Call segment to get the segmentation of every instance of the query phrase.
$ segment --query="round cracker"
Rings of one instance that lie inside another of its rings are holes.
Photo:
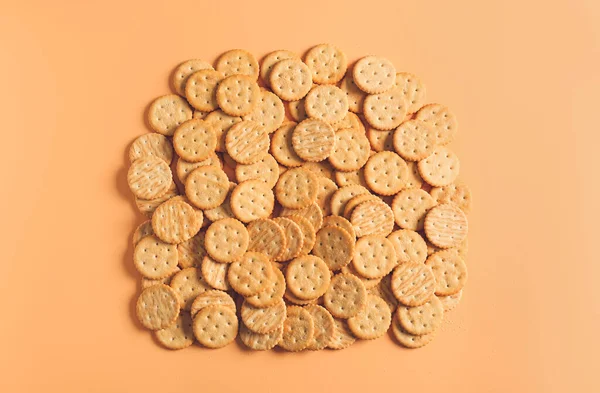
[[[335,133],[335,140],[334,147],[328,158],[329,161],[336,170],[343,171],[356,171],[364,166],[369,158],[370,146],[369,142],[365,134],[355,129],[344,129]]]
[[[457,253],[450,250],[442,250],[428,257],[425,265],[431,267],[435,280],[435,295],[447,296],[452,295],[462,290],[466,283],[468,277],[466,264],[462,258]]]
[[[435,201],[425,190],[413,188],[403,190],[394,197],[392,204],[392,210],[394,214],[396,224],[401,228],[405,229],[418,230],[423,229],[425,217],[428,211],[436,205]]]
[[[354,239],[356,238],[356,235],[352,225],[348,220],[343,217],[339,216],[328,216],[324,218],[322,227],[326,227],[331,226],[340,228],[344,230]]]
[[[336,86],[332,85],[322,85],[314,87],[307,95],[304,102],[305,110],[309,117],[323,121],[330,124],[339,122],[343,120],[348,112],[348,100],[345,92]]]
[[[313,83],[311,69],[298,58],[290,58],[278,62],[274,65],[270,74],[269,83],[274,93],[278,95],[281,99],[288,101],[297,101],[305,97],[311,89]]]
[[[246,297],[246,301],[251,305],[258,308],[270,307],[275,305],[283,296],[286,290],[286,285],[285,278],[280,269],[273,267],[274,277],[264,290],[255,295]]]
[[[166,285],[162,284],[157,284],[144,289],[138,298],[136,305],[136,314],[141,324],[146,328],[150,330],[159,330],[167,327],[174,323],[178,316],[180,311],[180,305],[178,296],[173,289]]]
[[[168,164],[171,163],[173,156],[173,147],[168,139],[163,135],[155,133],[148,133],[137,138],[131,145],[129,151],[129,160],[132,162],[140,158],[151,156],[159,158],[163,160]]]
[[[286,279],[287,287],[291,293],[300,299],[308,300],[317,298],[325,294],[330,284],[331,276],[328,267],[322,259],[311,255],[307,255],[296,258],[289,263],[286,270]]]
[[[334,318],[335,328],[333,336],[331,340],[328,345],[328,348],[337,350],[346,348],[353,344],[356,340],[349,328],[347,321],[342,319]]]
[[[232,263],[228,272],[228,282],[235,291],[243,296],[253,296],[266,289],[269,284],[274,279],[273,266],[265,255],[257,252],[247,252],[237,261]]]
[[[380,200],[369,200],[361,203],[353,209],[350,220],[355,230],[357,237],[360,237],[368,235],[378,235],[387,236],[392,232],[394,225],[394,215],[391,208],[384,202]]]
[[[331,210],[332,214],[339,216],[343,214],[346,204],[354,197],[358,195],[370,193],[364,186],[356,185],[350,185],[339,188],[333,195],[331,199]]]
[[[279,178],[281,172],[276,160],[272,155],[266,154],[264,157],[255,163],[246,165],[240,164],[236,165],[235,172],[237,181],[242,182],[255,179],[259,180],[267,184],[270,189],[274,188]]]
[[[230,202],[232,211],[239,220],[246,223],[259,219],[269,217],[273,211],[274,205],[274,196],[273,192],[265,182],[256,179],[242,182],[235,187],[231,194]]]
[[[373,235],[369,235],[359,239],[356,243],[354,257],[352,261],[354,267],[359,274],[367,278],[374,279],[381,278],[389,273],[397,264],[395,252],[393,244],[383,236]]]
[[[438,204],[452,203],[459,207],[464,213],[468,213],[470,210],[472,200],[470,188],[466,185],[462,183],[453,183],[446,186],[440,187],[435,187],[431,189],[430,194]]]
[[[178,178],[182,184],[185,184],[188,175],[195,169],[201,166],[212,165],[221,168],[222,164],[218,157],[216,153],[212,152],[208,158],[202,161],[196,163],[188,162],[180,158],[177,159],[176,168],[176,173]]]
[[[401,90],[408,105],[408,113],[415,113],[425,104],[426,92],[426,88],[425,86],[418,77],[412,74],[404,72],[396,73],[395,82],[395,88]]]
[[[368,160],[364,168],[365,181],[370,189],[376,193],[382,195],[393,195],[399,192],[405,187],[408,176],[408,167],[406,163],[400,156],[393,152],[383,151],[372,155]]]
[[[212,209],[222,204],[225,200],[229,191],[230,186],[230,182],[225,172],[221,169],[211,165],[198,168],[192,171],[187,177],[185,185],[186,196],[192,204],[200,209]]]
[[[322,161],[329,157],[333,149],[335,142],[335,133],[330,125],[321,120],[315,119],[306,119],[299,123],[294,129],[292,137],[292,143],[294,150],[299,157],[306,161],[317,162]]]
[[[212,305],[221,305],[230,308],[234,312],[236,312],[236,306],[235,302],[231,296],[226,292],[219,290],[207,290],[196,297],[193,302],[191,306],[190,312],[193,317],[203,308]]]
[[[221,348],[234,341],[237,335],[238,329],[238,321],[235,312],[226,306],[222,305],[211,305],[201,309],[194,317],[193,326],[194,334],[199,343],[208,348]]]
[[[218,85],[216,93],[216,99],[219,106],[223,111],[231,116],[243,116],[251,112],[258,103],[260,95],[260,89],[255,80],[248,76],[244,75],[232,75],[223,79]]]
[[[173,94],[160,97],[153,101],[148,110],[148,122],[152,129],[160,134],[167,136],[172,136],[178,126],[184,122],[192,118],[193,113],[191,108],[187,101],[183,98]]]
[[[275,260],[282,255],[287,245],[285,232],[281,226],[271,219],[258,219],[249,223],[247,227],[249,238],[249,243],[248,250],[260,252],[266,255],[271,260]]]
[[[466,215],[459,208],[452,204],[442,204],[434,207],[428,212],[424,220],[424,225],[425,233],[429,241],[436,246],[442,248],[458,247],[466,238],[468,231],[468,221]]]
[[[315,202],[317,196],[318,186],[318,178],[312,173],[300,168],[293,168],[288,170],[280,176],[275,188],[275,195],[279,203],[286,208],[298,209],[304,208]]]
[[[354,82],[361,90],[370,94],[382,93],[392,88],[394,85],[396,78],[396,71],[394,65],[387,59],[375,56],[366,56],[357,61],[353,68],[352,74]]]
[[[201,266],[202,261],[206,253],[204,245],[205,234],[204,232],[200,232],[193,237],[177,245],[178,257],[178,263],[181,268],[185,268],[197,266]]]
[[[449,143],[453,140],[458,128],[458,123],[455,116],[448,107],[438,104],[430,104],[422,107],[416,114],[415,119],[426,123],[432,126],[436,133],[436,144],[441,145],[445,145]]]
[[[253,121],[257,123],[264,128],[267,133],[271,134],[281,126],[285,118],[285,108],[280,98],[276,95],[266,90],[261,91],[259,100],[253,111],[243,117],[244,120]]]
[[[432,296],[427,302],[422,305],[414,307],[399,307],[398,310],[397,317],[403,329],[410,334],[421,335],[432,333],[440,326],[443,320],[444,310],[442,303],[436,296]]]
[[[314,255],[319,257],[323,260],[330,270],[335,271],[340,269],[350,263],[353,257],[355,249],[355,242],[354,237],[345,230],[338,226],[326,225],[317,232],[315,244],[312,251]]]
[[[289,306],[287,309],[287,316],[283,324],[283,334],[281,340],[278,344],[281,348],[290,351],[300,351],[306,348],[310,343],[314,335],[314,322],[309,312],[301,307],[295,306]]]
[[[257,333],[265,334],[278,329],[283,323],[286,317],[286,305],[281,297],[273,306],[259,308],[250,304],[246,301],[242,304],[241,311],[241,317],[244,324],[247,328]]]
[[[366,289],[363,283],[355,275],[341,273],[334,276],[331,280],[330,286],[324,296],[324,304],[327,309],[334,317],[347,319],[355,315],[365,307],[367,296]]]
[[[188,240],[198,233],[203,221],[203,216],[201,212],[196,210],[188,204],[180,200],[169,200],[158,207],[155,211],[152,217],[152,222],[153,230],[156,236],[167,243],[178,244]]]
[[[231,158],[240,164],[254,164],[263,158],[269,152],[270,141],[269,137],[264,128],[254,122],[245,120],[234,125],[230,128],[226,135],[225,145],[227,152]]]
[[[333,339],[336,327],[334,319],[328,311],[324,307],[317,305],[307,305],[304,309],[310,313],[313,320],[315,329],[313,337],[308,344],[307,349],[314,350],[320,350],[327,347]]]
[[[304,240],[302,231],[298,225],[291,219],[284,217],[279,217],[272,220],[283,229],[285,236],[285,245],[284,250],[279,256],[275,258],[275,261],[287,261],[300,255]]]
[[[148,200],[158,198],[167,193],[172,185],[172,174],[169,165],[162,159],[152,156],[148,156],[134,161],[131,165],[128,171],[127,179],[129,187],[133,194],[138,198]]]
[[[213,288],[224,291],[231,289],[231,288],[227,280],[227,275],[229,267],[229,264],[225,263],[220,263],[213,260],[213,259],[206,255],[202,260],[201,267],[201,271],[205,281]]]
[[[283,333],[283,325],[279,326],[278,328],[271,332],[265,334],[261,334],[254,332],[246,327],[244,324],[241,324],[239,334],[242,342],[249,348],[254,350],[263,351],[271,349],[277,345],[280,341],[282,337]]]
[[[444,146],[439,146],[434,149],[431,155],[422,160],[418,164],[419,172],[422,178],[429,184],[433,186],[446,186],[453,183],[458,176],[460,168],[460,162],[456,154],[446,147]]]
[[[270,85],[270,76],[275,65],[276,64],[283,60],[290,59],[301,59],[296,53],[288,50],[277,50],[268,54],[262,59],[260,67],[260,76],[262,80],[266,85]]]
[[[158,237],[151,235],[141,239],[135,247],[133,257],[135,267],[144,277],[155,280],[170,276],[176,270],[178,261],[177,246],[162,241]]]
[[[432,341],[435,336],[435,332],[427,334],[421,335],[414,335],[409,333],[404,330],[400,324],[398,316],[394,316],[392,323],[392,332],[397,341],[402,345],[407,348],[411,348],[411,349],[423,347]]]
[[[390,309],[385,301],[380,297],[368,294],[365,308],[356,315],[348,319],[348,325],[353,334],[360,339],[375,339],[384,335],[387,331],[391,323],[392,314]]]
[[[214,69],[209,63],[199,59],[190,59],[180,64],[174,71],[172,75],[171,82],[173,88],[178,95],[185,96],[185,86],[189,77],[195,72],[205,69]]]
[[[192,318],[188,312],[181,312],[173,324],[167,327],[156,331],[155,336],[158,342],[166,348],[175,350],[187,348],[193,344],[194,338],[192,324]]]
[[[394,131],[393,138],[393,142],[394,150],[403,158],[410,161],[418,161],[427,157],[431,154],[436,146],[435,141],[435,134],[432,128],[426,123],[416,120],[409,120],[404,122]]]
[[[222,72],[217,71],[210,69],[204,69],[196,72],[189,76],[185,88],[185,95],[190,105],[200,111],[210,112],[218,109],[218,103],[216,99],[216,92],[219,83],[223,80],[224,76]]]
[[[313,82],[319,84],[335,84],[343,78],[347,69],[347,58],[344,52],[330,44],[320,44],[310,49],[305,56],[305,63],[311,69]]]
[[[397,263],[415,262],[413,263],[424,263],[427,258],[427,246],[425,241],[421,235],[413,230],[403,229],[392,232],[387,238],[393,244],[396,254]]]
[[[217,140],[216,151],[221,152],[226,152],[226,136],[231,127],[236,124],[242,121],[242,118],[237,116],[231,116],[220,110],[216,110],[207,115],[204,119],[205,122],[211,124],[215,133]]]
[[[172,278],[169,284],[177,294],[181,302],[181,308],[185,310],[189,311],[196,296],[208,290],[212,289],[206,282],[203,277],[200,269],[195,267],[192,267],[183,269],[175,274]]]
[[[218,59],[215,65],[216,70],[221,71],[226,77],[232,75],[247,75],[256,81],[258,79],[259,71],[259,64],[255,57],[248,51],[240,49],[235,49],[223,53]]]
[[[317,230],[321,228],[323,220],[323,213],[319,206],[316,202],[304,208],[298,209],[283,208],[279,214],[281,217],[292,216],[298,216],[307,219],[314,229]]]
[[[233,218],[229,218],[214,222],[207,229],[205,237],[205,247],[207,252],[215,261],[223,263],[230,263],[238,260],[243,257],[249,245],[249,235],[244,225],[239,221]]]
[[[296,153],[293,148],[292,141],[293,131],[297,124],[294,122],[287,122],[278,128],[273,135],[271,142],[271,153],[276,160],[281,164],[287,167],[297,167],[303,164],[305,162]]]
[[[418,306],[426,303],[434,294],[436,287],[436,283],[434,275],[430,267],[423,264],[411,262],[407,262],[397,266],[394,270],[391,281],[391,288],[397,300],[407,306]]]
[[[175,132],[173,138],[173,143],[175,150],[181,159],[190,162],[198,162],[206,160],[214,153],[217,143],[217,139],[214,127],[211,123],[207,123],[203,120],[191,119],[179,126]]]

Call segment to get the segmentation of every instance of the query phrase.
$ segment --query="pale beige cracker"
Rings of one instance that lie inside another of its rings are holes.
[[[330,125],[323,121],[309,118],[299,123],[294,129],[292,135],[292,146],[297,155],[304,160],[314,162],[322,161],[328,158],[334,148],[335,142],[335,133]]]
[[[289,263],[286,270],[286,278],[287,288],[292,294],[300,299],[305,300],[315,299],[323,295],[327,290],[329,286],[331,277],[328,267],[322,259],[311,255],[307,255],[296,258]]]
[[[208,290],[212,289],[204,279],[200,269],[195,267],[191,267],[189,268],[183,269],[175,274],[172,278],[169,285],[177,294],[180,299],[182,309],[189,311],[196,296]]]
[[[234,341],[237,336],[238,328],[238,321],[235,312],[226,306],[222,305],[211,305],[200,309],[195,316],[193,322],[193,328],[194,334],[199,343],[208,348],[221,348]]]
[[[426,87],[418,77],[412,74],[404,72],[396,73],[395,82],[395,88],[401,90],[408,106],[408,113],[415,113],[425,104],[426,92]]]
[[[436,146],[435,132],[428,124],[417,120],[404,121],[394,132],[393,137],[393,143],[394,149],[403,159],[410,161],[419,161],[427,157],[432,153]]]
[[[286,317],[286,306],[284,301],[281,297],[273,306],[261,308],[258,308],[244,301],[241,308],[241,318],[245,326],[249,329],[257,333],[265,334],[275,330],[282,325]]]
[[[344,119],[348,112],[348,100],[346,94],[339,88],[333,85],[321,85],[313,88],[306,96],[304,104],[307,115],[313,119],[317,119],[330,124],[340,122]]]
[[[199,59],[190,59],[180,64],[174,71],[172,75],[171,82],[173,88],[178,95],[185,96],[185,88],[187,81],[192,74],[198,71],[206,69],[214,69],[209,63]]]
[[[441,187],[435,187],[431,189],[430,194],[436,201],[439,204],[452,203],[459,207],[464,213],[468,213],[470,211],[472,198],[470,188],[466,185],[462,183],[454,183]]]
[[[243,116],[251,112],[258,103],[260,96],[260,89],[255,80],[248,76],[244,75],[232,75],[223,79],[218,85],[216,93],[216,99],[218,104],[222,111],[232,116]]]
[[[350,221],[353,210],[359,205],[364,202],[371,200],[375,200],[382,201],[378,196],[368,193],[369,194],[364,194],[358,195],[349,200],[344,209],[343,216]]]
[[[205,248],[209,256],[217,262],[224,263],[230,263],[238,260],[244,256],[249,244],[249,235],[243,223],[233,218],[229,218],[213,222],[208,228],[205,237]]]
[[[315,202],[318,190],[318,181],[317,176],[310,172],[300,168],[292,168],[281,175],[275,187],[275,195],[279,203],[284,207],[295,209],[300,209],[306,207]]]
[[[227,280],[227,275],[230,264],[226,263],[220,263],[213,260],[213,259],[206,255],[202,260],[200,265],[203,278],[212,288],[224,291],[232,289]]]
[[[313,173],[319,177],[325,177],[332,180],[334,179],[334,169],[329,162],[325,160],[326,161],[314,162],[306,162],[300,167],[303,169]]]
[[[231,195],[232,190],[238,185],[234,182],[230,182],[229,192],[226,198],[222,204],[212,209],[208,209],[204,210],[204,214],[206,218],[212,222],[227,218],[234,218],[235,216],[232,210],[230,201]]]
[[[230,156],[225,152],[223,152],[219,155],[222,157],[223,165],[223,169],[226,170],[230,170],[234,172],[238,165],[236,161]],[[227,171],[226,172],[229,177],[231,172]]]
[[[394,294],[392,290],[391,283],[392,276],[393,275],[389,274],[382,279],[377,286],[372,289],[377,289],[377,294],[389,305],[391,312],[395,311],[399,303]]]
[[[424,263],[427,258],[427,246],[425,241],[418,232],[407,229],[401,229],[393,232],[386,237],[394,246],[396,252],[396,256],[398,264],[409,262],[420,263]]]
[[[173,244],[178,244],[188,240],[197,234],[202,225],[203,217],[201,213],[185,202],[171,199],[158,207],[155,211],[152,217],[152,224],[153,230],[156,236],[165,242]]]
[[[331,199],[333,195],[338,189],[337,184],[332,180],[328,178],[322,177],[318,178],[319,185],[317,194],[316,203],[322,212],[322,216],[327,216],[331,215]]]
[[[397,341],[404,347],[413,349],[422,347],[428,344],[432,341],[435,336],[435,332],[427,334],[421,335],[417,335],[411,334],[405,331],[400,324],[399,319],[395,314],[392,323],[392,332]]]
[[[141,239],[135,247],[133,257],[134,264],[137,270],[145,277],[151,279],[161,279],[171,275],[177,267],[178,259],[177,246],[164,242],[152,234]]]
[[[166,348],[176,350],[187,348],[193,344],[194,338],[192,323],[192,319],[189,313],[182,310],[176,320],[169,326],[155,332],[155,336],[158,342]]]
[[[445,296],[438,296],[438,297],[442,303],[444,308],[444,311],[447,312],[453,310],[459,303],[462,297],[463,290],[461,290],[456,293],[451,295]]]
[[[218,85],[224,78],[224,73],[210,69],[205,69],[196,72],[189,76],[185,89],[185,95],[190,105],[196,109],[201,111],[208,112],[214,111],[218,109],[218,103],[216,99],[216,93]]]
[[[328,311],[324,307],[317,305],[307,305],[304,309],[310,313],[314,323],[315,329],[313,337],[310,341],[307,349],[314,350],[320,350],[327,347],[333,339],[336,328],[334,319]]]
[[[418,169],[418,162],[407,162],[408,170],[408,175],[407,180],[405,185],[405,189],[416,188],[420,189],[423,184],[423,180],[420,175]]]
[[[177,202],[175,201],[183,202],[189,205],[193,208],[194,212],[198,217],[198,221],[199,220],[203,221],[203,225],[202,223],[200,230],[208,226],[208,224],[205,225],[206,222],[207,224],[207,220],[204,220],[203,213],[203,211],[194,206],[185,195],[177,195],[169,200],[169,202]]]
[[[323,221],[323,213],[319,206],[316,202],[304,208],[300,209],[296,209],[284,208],[280,211],[279,215],[282,217],[294,216],[298,216],[307,219],[314,229],[315,231],[320,229],[322,225]]]
[[[148,133],[137,138],[131,145],[129,151],[129,160],[132,162],[140,158],[151,156],[159,158],[163,160],[168,164],[171,163],[173,156],[173,147],[170,141],[163,135],[156,133]]]
[[[375,56],[367,56],[358,60],[354,66],[352,72],[354,82],[358,88],[367,93],[372,94],[385,92],[391,89],[394,85],[396,78],[396,70],[393,64],[388,59]]]
[[[172,277],[174,274],[181,270],[181,269],[177,268],[175,270],[174,268],[172,275],[166,277],[161,279],[156,279],[156,280],[145,278],[147,277],[142,277],[141,282],[141,288],[144,289],[148,288],[148,287],[153,285],[162,284],[169,285]]]
[[[281,172],[278,163],[272,155],[266,154],[262,159],[253,164],[244,165],[238,164],[235,169],[236,178],[238,182],[242,182],[255,179],[266,183],[267,187],[270,189],[274,188],[279,178]]]
[[[293,132],[297,124],[294,122],[287,122],[278,128],[271,139],[271,153],[276,160],[281,164],[287,167],[297,167],[303,164],[304,160],[297,155],[292,144],[292,140]]]
[[[269,83],[272,90],[276,94],[283,100],[290,101],[297,101],[305,97],[310,90],[313,84],[312,72],[309,67],[298,58],[292,58],[279,61],[274,65],[270,74]]]
[[[355,230],[357,237],[361,237],[369,235],[378,235],[387,236],[392,232],[394,225],[394,215],[391,208],[384,202],[380,200],[369,200],[361,203],[353,209],[350,220]]]
[[[369,158],[370,144],[365,134],[358,130],[351,128],[335,132],[335,140],[334,147],[328,159],[332,166],[339,171],[356,171],[364,166]]]
[[[366,130],[359,117],[354,113],[348,112],[344,118],[340,121],[336,123],[332,124],[332,127],[336,133],[342,130],[348,129],[352,129],[361,133],[364,134]]]
[[[334,318],[335,328],[333,336],[328,345],[328,348],[336,350],[344,349],[348,347],[353,344],[356,340],[349,328],[346,320],[342,319]]]
[[[229,179],[223,170],[215,166],[209,165],[200,167],[192,171],[187,177],[185,185],[186,196],[193,205],[200,209],[212,209],[222,204],[225,200],[228,194],[230,186]]]
[[[393,152],[384,151],[375,154],[369,158],[364,168],[365,179],[370,189],[378,194],[385,195],[393,195],[397,193],[405,187],[408,176],[408,167],[406,163],[400,156]]]
[[[466,264],[462,258],[457,253],[450,250],[442,250],[428,257],[425,265],[431,268],[436,281],[435,294],[441,296],[447,296],[452,295],[460,291],[464,288],[468,277]]]
[[[178,296],[170,287],[162,284],[157,284],[144,289],[138,298],[136,305],[136,314],[141,324],[146,328],[150,330],[159,330],[167,327],[174,323],[178,316],[180,311],[180,305]]]
[[[380,297],[368,294],[365,308],[356,315],[348,319],[348,325],[353,334],[360,339],[375,339],[384,335],[387,331],[391,323],[392,315],[387,303]]]
[[[192,119],[185,122],[177,128],[173,137],[173,142],[174,148],[180,158],[189,162],[199,162],[208,159],[215,150],[217,142],[216,134],[214,130],[214,126],[210,123],[206,123],[204,120]]]
[[[280,269],[273,267],[274,277],[265,289],[257,294],[252,296],[246,297],[246,302],[251,305],[258,308],[262,308],[274,306],[283,296],[286,290],[286,285],[285,278]]]
[[[314,335],[315,331],[314,322],[310,313],[302,307],[296,306],[287,306],[287,315],[283,325],[283,334],[281,340],[278,344],[281,348],[290,351],[300,351],[308,347]]]
[[[444,146],[439,146],[434,149],[433,153],[418,163],[419,172],[422,178],[430,185],[436,187],[446,186],[453,183],[458,176],[460,168],[460,162],[457,156],[451,150]]]
[[[351,185],[359,185],[367,188],[367,184],[364,178],[364,167],[356,171],[347,172],[337,171],[335,173],[335,178],[336,184],[340,187]]]
[[[309,220],[303,217],[295,215],[286,216],[293,221],[298,225],[302,232],[303,236],[303,243],[300,255],[306,255],[310,253],[315,243],[316,237],[316,233],[314,227]]]
[[[295,122],[300,122],[308,118],[308,116],[306,113],[304,102],[304,99],[301,99],[301,100],[289,102],[288,105],[289,113],[292,118]]]
[[[205,122],[211,124],[216,135],[217,140],[216,151],[221,152],[226,152],[225,140],[226,142],[226,135],[232,126],[242,121],[242,118],[237,116],[231,116],[220,110],[216,110],[208,114],[204,119]]]
[[[436,246],[442,248],[458,247],[466,238],[468,231],[468,221],[466,215],[459,208],[452,204],[441,204],[431,209],[425,217],[424,224],[425,233],[428,240]]]
[[[250,76],[255,82],[258,78],[259,72],[259,64],[255,57],[248,51],[240,49],[235,49],[223,53],[218,59],[215,65],[216,70],[221,71],[226,77],[232,75],[245,75]]]
[[[153,101],[148,110],[148,122],[152,129],[160,134],[167,136],[172,136],[178,126],[184,122],[192,118],[193,113],[191,107],[185,99],[176,95],[171,94],[160,97]]]
[[[321,44],[312,48],[306,53],[304,61],[311,70],[313,82],[319,84],[334,84],[340,81],[346,73],[347,67],[347,59],[346,54],[336,47],[330,44]]]
[[[181,268],[200,267],[203,259],[207,254],[204,246],[205,232],[199,232],[193,237],[177,245],[178,255],[178,263]]]
[[[172,182],[170,187],[168,191],[160,197],[148,200],[142,199],[135,197],[135,202],[138,209],[141,213],[150,218],[154,212],[160,205],[169,200],[179,195],[175,182]]]
[[[285,217],[279,217],[272,220],[283,229],[285,236],[285,241],[286,239],[284,250],[279,256],[275,258],[275,261],[286,261],[294,258],[300,255],[304,241],[302,230],[293,220]]]
[[[416,335],[420,335],[429,334],[435,331],[442,323],[444,314],[444,309],[442,303],[436,296],[432,296],[427,302],[422,305],[414,307],[398,307],[397,317],[402,328],[408,333]]]
[[[280,341],[282,337],[283,333],[283,325],[271,332],[264,334],[255,333],[249,329],[242,323],[240,327],[239,335],[244,345],[251,349],[261,351],[269,350],[275,347]]]
[[[232,288],[238,293],[243,296],[253,296],[266,289],[270,283],[274,278],[273,268],[271,263],[265,255],[257,252],[248,252],[237,261],[232,263],[228,272],[228,281]]]
[[[323,227],[317,232],[315,244],[312,251],[314,255],[322,259],[331,271],[335,271],[340,269],[350,263],[353,257],[355,249],[355,241],[354,237],[341,227],[337,226],[328,225]]]
[[[376,152],[387,151],[394,151],[393,141],[394,129],[390,130],[379,130],[370,126],[366,127],[366,135],[370,143],[372,150]]]
[[[219,290],[207,290],[196,297],[193,302],[190,311],[191,315],[194,316],[203,308],[212,305],[221,305],[231,309],[234,312],[236,312],[236,306],[235,302],[231,296],[226,292]]]
[[[358,87],[354,81],[352,73],[354,71],[349,71],[346,75],[341,81],[340,88],[346,93],[348,100],[349,106],[349,110],[355,113],[361,113],[363,110],[363,104],[365,97],[368,95]]]
[[[391,281],[391,288],[394,295],[399,302],[407,306],[418,306],[426,303],[434,294],[436,286],[436,282],[435,277],[430,267],[422,263],[406,262],[397,266],[394,270]]]
[[[252,121],[242,121],[232,126],[227,133],[225,143],[227,152],[231,158],[240,164],[253,164],[259,161],[268,153],[270,145],[270,139],[264,128]]]
[[[346,231],[350,235],[352,239],[356,239],[356,235],[352,225],[348,220],[343,217],[339,216],[328,216],[324,218],[322,228],[331,227],[329,226],[340,228]]]
[[[265,182],[256,179],[242,182],[235,187],[231,194],[231,208],[236,218],[243,222],[247,223],[259,219],[269,217],[273,211],[274,205],[274,196],[273,192]]]
[[[248,251],[254,251],[264,253],[270,260],[275,260],[283,254],[287,244],[285,232],[281,226],[271,219],[257,219],[248,224],[247,229],[249,236],[249,242]]]
[[[416,114],[415,119],[426,123],[432,126],[436,133],[436,143],[439,145],[445,145],[449,143],[453,140],[458,128],[458,123],[454,114],[445,106],[438,104],[429,104],[422,107]]]
[[[331,280],[330,286],[324,296],[324,304],[327,309],[334,317],[347,319],[357,314],[365,307],[367,299],[367,293],[364,285],[359,278],[351,274],[346,274],[342,273],[334,276]]]
[[[216,153],[212,152],[208,158],[202,161],[195,163],[189,162],[179,158],[176,164],[176,173],[178,178],[182,184],[185,184],[188,175],[195,169],[201,166],[212,165],[220,168],[222,164],[219,159]]]
[[[373,279],[381,278],[388,274],[397,264],[395,252],[393,244],[383,236],[375,235],[369,235],[361,238],[356,242],[354,256],[352,262],[354,269],[362,276],[366,278]]]
[[[263,127],[267,133],[271,134],[281,126],[285,118],[285,108],[280,98],[276,95],[266,90],[261,91],[259,100],[253,111],[243,117],[244,120],[254,121]]]
[[[145,221],[137,227],[133,234],[132,238],[132,242],[134,246],[134,247],[138,244],[140,240],[147,236],[151,236],[155,234],[154,233],[152,229],[152,225],[151,220],[146,220],[148,221]]]
[[[423,230],[425,217],[428,211],[436,205],[435,200],[425,191],[421,189],[413,188],[400,191],[394,198],[392,204],[392,208],[394,215],[396,224],[401,228],[415,230]]]
[[[350,200],[356,196],[369,193],[369,190],[362,186],[358,185],[350,185],[339,188],[334,194],[331,199],[331,211],[333,215],[341,216],[343,213],[346,205]]]
[[[270,75],[272,72],[274,66],[278,63],[283,60],[292,59],[300,59],[300,57],[294,52],[287,50],[278,50],[271,52],[262,58],[260,66],[260,76],[263,82],[269,87],[270,81]]]
[[[158,198],[167,193],[172,185],[172,174],[169,166],[164,160],[152,156],[148,156],[134,161],[131,165],[128,171],[127,179],[129,187],[133,194],[138,198],[148,200]]]

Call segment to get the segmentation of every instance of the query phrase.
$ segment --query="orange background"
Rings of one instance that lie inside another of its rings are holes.
[[[598,241],[599,201],[598,171],[600,64],[600,4],[597,0],[579,1],[381,1],[351,2],[318,0],[258,2],[149,1],[137,2],[104,0],[96,5],[74,1],[2,1],[0,7],[0,113],[2,202],[0,206],[0,392],[149,392],[189,391],[298,392],[330,391],[353,392],[392,391],[447,392],[598,392],[600,314]],[[461,158],[461,177],[471,185],[475,203],[470,218],[469,282],[459,309],[450,313],[435,342],[420,350],[403,350],[387,336],[373,342],[359,342],[348,350],[298,354],[245,352],[236,345],[215,351],[194,348],[177,352],[161,349],[131,316],[139,279],[132,265],[131,233],[143,219],[136,212],[126,182],[126,152],[132,139],[147,131],[143,121],[144,109],[153,98],[169,91],[168,75],[179,62],[195,56],[211,61],[228,48],[246,48],[260,58],[271,50],[285,48],[301,52],[320,42],[331,42],[343,49],[351,60],[370,53],[389,57],[399,69],[417,73],[427,84],[429,101],[448,104],[461,122],[457,139],[451,146]]]

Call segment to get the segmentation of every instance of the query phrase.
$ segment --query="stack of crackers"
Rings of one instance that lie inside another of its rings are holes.
[[[276,346],[292,351],[347,348],[358,339],[369,340],[381,337],[390,329],[399,344],[413,349],[430,343],[446,314],[458,304],[466,281],[467,217],[471,202],[470,188],[458,181],[459,160],[448,146],[458,131],[455,115],[444,105],[426,103],[426,88],[417,76],[397,70],[389,60],[375,56],[360,58],[349,70],[346,55],[333,45],[323,44],[311,48],[302,59],[292,51],[279,50],[266,55],[260,64],[247,50],[232,50],[222,54],[214,66],[202,60],[188,60],[175,69],[171,80],[175,93],[157,98],[148,109],[148,121],[153,132],[139,137],[131,144],[128,182],[139,211],[151,219],[139,225],[134,234],[134,264],[142,276],[142,291],[137,302],[137,315],[142,326],[153,331],[158,341],[168,349],[182,349],[196,342],[207,348],[220,348],[236,340],[253,350],[267,350]]]

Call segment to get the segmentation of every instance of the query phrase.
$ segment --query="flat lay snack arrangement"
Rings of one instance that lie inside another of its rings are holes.
[[[357,340],[374,340],[390,332],[396,343],[408,348],[419,348],[433,341],[446,314],[458,306],[467,281],[468,219],[471,203],[471,189],[459,179],[460,161],[450,146],[458,130],[458,121],[449,107],[428,101],[424,82],[383,57],[368,54],[351,64],[342,50],[328,43],[311,47],[304,56],[287,50],[275,50],[260,59],[240,48],[223,53],[214,64],[198,59],[183,61],[171,75],[172,92],[153,100],[146,114],[150,132],[140,136],[129,146],[128,184],[140,213],[149,218],[133,232],[133,264],[141,276],[141,290],[136,305],[136,316],[166,349],[184,349],[196,342],[207,348],[220,348],[237,340],[252,350],[268,350],[278,346],[286,351],[345,349]]]

